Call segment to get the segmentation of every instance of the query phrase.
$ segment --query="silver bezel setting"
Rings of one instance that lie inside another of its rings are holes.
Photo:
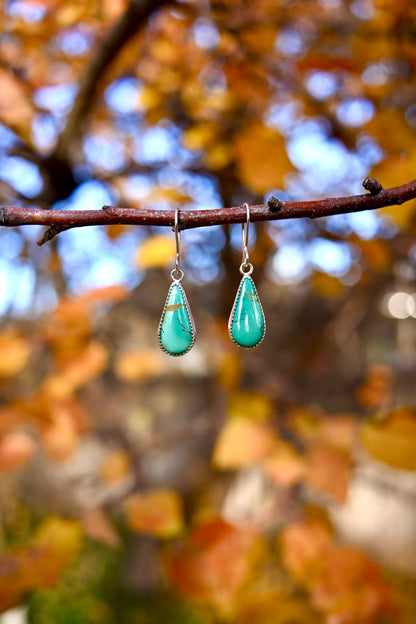
[[[260,298],[255,284],[253,279],[251,276],[252,270],[246,273],[242,272],[243,276],[241,280],[235,297],[233,306],[229,317],[228,326],[228,330],[229,336],[234,343],[241,348],[248,349],[253,349],[260,345],[265,337],[266,331],[266,320],[264,312]],[[250,347],[245,346],[240,344],[233,338],[232,333],[232,327],[233,323],[238,299],[242,288],[243,282],[247,277],[250,277],[254,287],[257,297],[258,302],[260,306],[263,315],[264,321],[264,327],[262,336],[258,343]]]
[[[160,348],[167,354],[173,357],[179,357],[188,353],[193,346],[195,342],[196,336],[196,330],[193,317],[187,297],[184,289],[180,283],[180,280],[173,280],[169,288],[166,298],[164,306],[159,323],[158,330],[158,340]],[[175,354],[170,352],[166,350],[161,341],[161,336],[162,324],[164,319],[168,301],[170,293],[172,289],[175,285],[179,286],[183,296],[188,314],[191,326],[192,332],[192,340],[190,345],[187,350],[180,353]]]

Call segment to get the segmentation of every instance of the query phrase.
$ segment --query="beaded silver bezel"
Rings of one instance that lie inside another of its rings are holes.
[[[158,330],[158,340],[160,348],[167,354],[173,357],[179,357],[188,353],[193,346],[195,342],[196,336],[196,330],[194,321],[189,303],[184,289],[180,283],[180,280],[183,276],[183,272],[182,275],[179,279],[173,279],[168,291],[164,306],[159,323]],[[190,345],[187,350],[176,354],[172,353],[166,349],[162,344],[161,340],[161,336],[162,326],[171,290],[175,285],[179,286],[182,293],[190,322],[192,331],[192,340]]]
[[[252,269],[246,272],[242,271],[240,266],[240,271],[242,272],[243,276],[238,287],[233,306],[229,317],[228,326],[228,330],[229,336],[234,343],[241,348],[248,349],[253,349],[260,345],[265,337],[266,331],[266,320],[263,308],[256,286],[252,277],[251,278]],[[262,336],[260,340],[255,345],[251,346],[245,346],[240,344],[236,341],[232,335],[232,327],[234,319],[237,303],[242,287],[244,279],[248,278],[249,276],[254,287],[257,297],[258,302],[260,306],[263,315],[264,321],[264,327]]]

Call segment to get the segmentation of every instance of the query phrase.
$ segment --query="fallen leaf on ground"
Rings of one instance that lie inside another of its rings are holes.
[[[170,538],[176,536],[182,532],[184,522],[183,517],[182,502],[180,497],[175,491],[166,489],[158,489],[132,495],[124,503],[127,524],[134,532],[149,534],[161,538]]]

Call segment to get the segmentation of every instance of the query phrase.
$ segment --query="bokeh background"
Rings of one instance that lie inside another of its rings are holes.
[[[157,347],[157,327],[170,281],[175,249],[170,228],[115,226],[70,229],[38,247],[44,228],[29,226],[0,230],[0,624],[190,623],[329,624],[414,623],[416,616],[416,287],[415,200],[398,207],[320,219],[261,223],[250,229],[250,257],[267,321],[267,337],[256,350],[241,351],[227,337],[227,320],[240,278],[241,226],[199,228],[182,233],[184,282],[197,327],[197,344],[184,358],[170,358]],[[416,160],[416,6],[405,0],[178,0],[173,2],[141,0],[2,0],[0,11],[0,192],[2,205],[52,209],[100,209],[105,203],[132,208],[200,210],[266,202],[272,194],[282,200],[316,199],[361,193],[364,176],[375,176],[385,188],[413,180]]]

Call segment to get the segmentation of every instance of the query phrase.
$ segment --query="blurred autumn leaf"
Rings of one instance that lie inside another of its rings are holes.
[[[164,363],[160,353],[152,349],[148,349],[134,350],[122,351],[117,357],[114,363],[115,375],[124,382],[132,382],[150,379],[159,375],[162,373]]]
[[[309,589],[313,606],[324,614],[331,614],[344,624],[375,622],[379,618],[394,618],[397,613],[392,593],[383,579],[380,568],[360,551],[333,543],[327,531],[318,524],[299,523],[293,525],[284,531],[281,537],[285,565],[294,572],[300,583]]]
[[[364,448],[371,456],[396,468],[400,468],[406,470],[416,470],[416,455],[415,451],[416,439],[416,413],[414,409],[402,408],[393,411],[382,420],[370,419],[363,423],[360,429],[360,440]]]
[[[161,235],[150,238],[143,242],[138,251],[136,257],[137,266],[142,270],[158,267],[163,267],[171,262],[175,254],[175,243],[174,238]]]
[[[187,597],[211,605],[221,613],[232,612],[235,607],[238,596],[255,571],[263,552],[263,545],[258,535],[250,531],[235,528],[218,518],[213,518],[197,525],[184,543],[166,557],[166,567],[169,575],[176,587]]]
[[[11,432],[0,438],[0,471],[7,470],[11,470],[22,467],[29,462],[35,451],[35,444],[31,437],[26,434],[17,432]]]
[[[125,502],[126,521],[128,525],[134,532],[145,533],[162,538],[169,538],[177,535],[181,533],[183,529],[183,516],[182,503],[179,496],[176,492],[165,489],[161,489],[132,495]]]
[[[108,519],[104,511],[99,508],[91,508],[84,511],[81,517],[81,524],[86,536],[97,541],[115,548],[121,547],[121,539],[116,531]]]
[[[267,456],[273,449],[274,437],[273,432],[270,427],[262,423],[258,423],[246,418],[236,418],[228,421],[220,433],[213,454],[213,465],[219,468],[233,469],[259,462]]]
[[[4,555],[0,559],[0,609],[3,611],[19,603],[29,591],[45,587],[54,587],[65,567],[73,561],[80,551],[83,538],[80,526],[77,521],[58,517],[49,516],[44,519],[37,529],[32,539],[32,544],[26,549],[15,550]]]
[[[284,176],[291,168],[291,164],[287,156],[284,138],[275,130],[260,124],[252,124],[236,139],[235,145],[236,161],[240,178],[247,188],[257,193],[264,193],[273,188],[282,188],[284,184]]]
[[[0,335],[0,377],[8,378],[20,373],[27,364],[30,358],[31,350],[29,343],[25,338],[7,332]]]

